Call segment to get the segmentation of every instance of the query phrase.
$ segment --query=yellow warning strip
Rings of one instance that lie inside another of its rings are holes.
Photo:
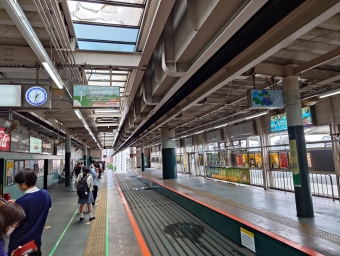
[[[104,184],[99,190],[98,198],[99,196],[100,200],[98,202],[98,206],[94,206],[96,207],[94,214],[95,219],[90,223],[85,224],[91,224],[91,226],[84,254],[86,256],[106,256],[106,233],[107,203],[107,187],[105,182]]]

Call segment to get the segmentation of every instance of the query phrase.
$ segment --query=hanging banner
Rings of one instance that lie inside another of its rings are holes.
[[[292,168],[294,186],[297,187],[301,187],[301,182],[299,166],[298,155],[297,151],[296,140],[290,140],[289,143],[290,147],[291,165],[291,170]]]
[[[74,85],[73,90],[73,106],[76,108],[120,108],[120,87],[110,86],[98,86],[78,85]]]
[[[288,156],[287,152],[280,152],[279,154],[280,168],[283,169],[288,169],[289,167],[288,160]]]
[[[261,109],[266,108],[264,109],[276,108],[280,108],[284,107],[283,95],[282,90],[261,90],[252,89],[248,90],[248,102],[249,108],[257,109]]]

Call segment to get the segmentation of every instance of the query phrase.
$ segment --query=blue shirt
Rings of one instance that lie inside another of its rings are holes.
[[[96,172],[95,171],[93,167],[91,170],[91,175],[93,179],[94,186],[98,186],[98,178],[97,180],[98,176]]]
[[[10,236],[9,248],[8,249],[10,253],[19,246],[24,245],[32,240],[34,240],[37,246],[40,247],[42,243],[41,238],[49,210],[51,207],[51,199],[49,193],[45,190],[41,189],[35,192],[26,194],[22,197],[16,200],[16,201],[23,209],[26,214],[25,219],[19,223],[19,225],[13,232]]]
[[[7,256],[7,253],[5,249],[5,242],[3,238],[0,238],[0,256]]]

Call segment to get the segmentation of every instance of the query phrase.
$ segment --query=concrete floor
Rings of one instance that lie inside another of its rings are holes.
[[[56,256],[83,256],[89,235],[91,224],[88,219],[88,214],[84,214],[85,220],[79,223],[78,203],[77,205],[78,197],[76,192],[71,192],[69,187],[65,187],[62,182],[48,190],[52,200],[52,209],[50,210],[42,237],[42,251],[43,255]],[[103,186],[107,186],[108,206],[108,229],[109,255],[141,255],[138,244],[135,238],[131,225],[127,216],[115,183],[113,179],[113,175],[111,170],[106,170],[105,175],[100,184],[99,189]],[[5,245],[8,246],[8,237]],[[96,215],[94,211],[94,216]]]
[[[178,178],[168,181],[162,179],[162,171],[155,169],[147,168],[145,174],[154,176],[157,182],[162,183],[190,196],[223,210],[279,235],[300,244],[325,254],[326,255],[339,255],[340,247],[339,242],[335,243],[328,241],[304,232],[299,229],[299,223],[303,223],[309,226],[316,228],[325,233],[335,234],[336,239],[339,239],[340,233],[340,204],[338,200],[334,202],[330,199],[317,197],[313,197],[313,201],[315,214],[315,218],[300,218],[296,216],[295,199],[293,193],[271,190],[266,191],[259,187],[241,186],[213,180],[205,179],[201,177],[193,177],[186,174],[178,174]],[[293,228],[258,215],[224,203],[220,201],[214,201],[196,193],[191,188],[201,191],[244,205],[261,210],[266,213],[291,220],[297,222],[297,227]],[[135,169],[139,174],[144,175],[139,169]]]

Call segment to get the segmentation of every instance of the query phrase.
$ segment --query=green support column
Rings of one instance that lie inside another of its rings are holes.
[[[177,178],[176,159],[175,148],[175,144],[176,146],[175,140],[171,140],[175,137],[175,132],[174,130],[170,130],[166,128],[161,128],[161,135],[162,155],[163,177],[163,179],[172,179]]]
[[[71,137],[70,135],[66,135],[65,144],[65,186],[70,186],[71,182],[70,181],[70,171],[71,153]]]
[[[144,173],[145,170],[145,166],[144,155],[144,145],[142,145],[141,148],[141,169]]]
[[[289,77],[283,78],[283,88],[286,114],[287,118],[288,130],[290,149],[292,170],[297,214],[298,217],[314,217],[314,212],[310,184],[309,172],[308,168],[306,146],[303,123],[298,77],[291,76]]]

